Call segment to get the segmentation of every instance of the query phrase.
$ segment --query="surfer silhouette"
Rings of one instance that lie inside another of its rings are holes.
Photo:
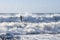
[[[22,23],[22,16],[20,16],[20,19]]]

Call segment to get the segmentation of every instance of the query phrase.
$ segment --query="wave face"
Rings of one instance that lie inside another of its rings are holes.
[[[58,13],[33,13],[29,15],[28,13],[27,15],[23,14],[22,15],[23,17],[23,22],[20,22],[20,16],[21,14],[17,13],[0,13],[0,28],[1,26],[0,31],[1,29],[0,33],[2,33],[11,32],[15,34],[21,34],[19,35],[24,34],[42,34],[40,33],[45,34],[46,33],[53,34],[60,33],[60,24],[59,26],[60,22],[60,14]]]

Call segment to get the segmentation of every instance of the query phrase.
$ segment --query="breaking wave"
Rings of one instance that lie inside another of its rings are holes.
[[[60,33],[59,29],[60,31],[60,24],[59,26],[60,22],[60,14],[58,12],[57,14],[55,13],[50,14],[52,13],[37,13],[33,14],[33,13],[29,15],[30,14],[25,14],[27,15],[23,14],[15,13],[16,14],[12,13],[11,14],[5,13],[6,14],[3,13],[1,14],[0,15],[0,25],[1,29],[0,27],[0,33],[7,32],[7,31],[11,32],[15,34],[39,34],[44,33],[42,34],[47,33],[53,34],[56,33]],[[24,16],[23,17],[23,22],[20,22],[20,15]]]

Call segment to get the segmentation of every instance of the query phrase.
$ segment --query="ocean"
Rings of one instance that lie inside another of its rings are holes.
[[[8,33],[14,34],[14,36],[17,36],[21,38],[19,39],[15,39],[18,40],[60,40],[60,13],[34,13],[28,14],[14,13],[0,13],[0,28],[1,26],[0,31],[0,35]],[[22,23],[20,17],[20,16],[22,16]]]

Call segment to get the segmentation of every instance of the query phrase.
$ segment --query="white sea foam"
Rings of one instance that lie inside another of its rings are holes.
[[[19,34],[34,34],[34,35],[18,35],[20,38],[19,40],[21,39],[21,40],[60,40],[60,34],[56,34],[54,35],[52,34],[52,35],[51,34],[43,34],[43,33],[60,33],[60,21],[54,22],[53,20],[52,22],[39,22],[39,23],[34,22],[33,24],[32,22],[25,22],[23,21],[23,22],[18,21],[18,22],[6,22],[4,21],[4,22],[0,22],[0,34],[4,34],[9,31],[9,32],[12,32],[12,33],[19,33]],[[53,18],[54,16],[60,16],[60,14],[48,14],[48,15],[47,14],[44,14],[44,15],[33,15],[33,14],[28,14],[27,12],[26,14],[20,14],[20,13],[17,14],[13,16],[13,15],[8,15],[6,16],[6,14],[5,15],[1,15],[0,18],[9,18],[9,17],[20,17],[20,15],[22,15],[23,17],[27,17],[30,16],[34,18],[39,19],[39,17],[41,17],[41,20],[45,19],[43,17],[45,17],[45,18]],[[38,33],[42,33],[42,34],[38,34]],[[36,35],[34,33],[36,33]],[[0,20],[1,20],[1,19]],[[16,35],[15,36],[16,36]]]
[[[8,27],[13,27],[13,28],[9,29],[10,31],[15,30],[16,31],[16,30],[18,31],[17,28],[19,28],[20,26],[21,30],[19,32],[23,30],[24,31],[25,30],[26,33],[28,33],[29,32],[30,33],[30,32],[38,32],[36,30],[38,30],[40,32],[41,31],[41,32],[44,31],[44,32],[52,32],[52,30],[51,29],[53,29],[56,30],[58,32],[58,28],[60,28],[58,26],[60,26],[59,24],[60,24],[60,21],[57,22],[39,22],[39,23],[31,23],[31,22],[2,22],[2,23],[0,23],[0,27],[1,27],[0,30],[3,30],[4,31],[6,30],[7,31]],[[60,14],[51,14],[51,15],[48,14],[48,15],[46,15],[44,14],[44,15],[40,15],[38,16],[38,15],[28,14],[27,12],[26,15],[25,14],[21,14],[19,13],[13,16],[12,15],[8,15],[6,16],[6,15],[2,15],[0,17],[2,17],[2,18],[8,18],[8,17],[20,17],[20,15],[24,16],[24,17],[27,17],[30,16],[34,18],[35,17],[36,19],[40,19],[38,17],[41,17],[41,20],[43,20],[43,17],[50,18],[50,17],[53,18],[54,16],[59,16]],[[50,28],[51,27],[50,31],[48,31],[48,29],[45,29],[46,26],[47,26],[47,28]],[[23,29],[25,29],[23,30]],[[56,27],[57,26],[57,27]],[[55,27],[56,27],[56,28]],[[55,28],[55,29],[54,29]],[[57,28],[57,29],[56,28]],[[59,30],[60,30],[60,29]]]
[[[51,22],[51,23],[26,23],[26,22],[25,23],[21,23],[21,22],[11,22],[11,23],[7,23],[7,22],[0,23],[0,26],[1,27],[0,30],[4,30],[5,31],[6,30],[7,31],[8,27],[14,27],[12,28],[11,29],[9,28],[10,32],[11,30],[17,30],[17,27],[19,28],[19,26],[22,26],[20,28],[22,28],[22,30],[25,30],[25,31],[30,33],[30,32],[35,32],[36,30],[35,30],[37,28],[39,32],[41,30],[46,32],[44,29],[45,28],[45,24],[48,27],[54,28],[57,25],[58,26],[60,24],[60,22]],[[50,30],[49,32],[51,32]],[[58,30],[58,29],[55,29]],[[47,30],[48,33],[48,30]],[[27,24],[25,25],[25,24]],[[39,29],[41,29],[39,30]],[[56,28],[57,28],[57,27]]]

